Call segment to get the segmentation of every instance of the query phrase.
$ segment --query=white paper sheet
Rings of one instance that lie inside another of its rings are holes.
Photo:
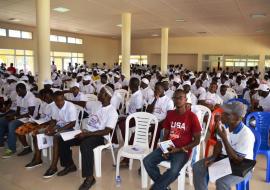
[[[29,118],[22,118],[18,119],[18,120],[24,123],[28,123],[29,122]]]
[[[63,140],[65,141],[69,140],[74,139],[77,134],[81,133],[81,130],[73,130],[75,131],[71,131],[60,133],[60,134]]]
[[[45,119],[39,119],[37,120],[31,117],[30,121],[38,124],[39,125],[40,125],[47,122],[48,121],[44,118]]]
[[[224,158],[226,159],[223,159],[214,163],[208,167],[210,181],[213,183],[217,180],[225,176],[232,174],[231,166],[230,163],[229,158]]]
[[[37,137],[37,141],[39,150],[47,148],[53,146],[53,136],[48,136],[44,134],[38,134]]]
[[[165,152],[165,154],[169,152],[168,149],[170,147],[175,147],[175,146],[171,140],[167,140],[167,141],[160,142],[159,145],[159,146],[163,152],[164,154]]]

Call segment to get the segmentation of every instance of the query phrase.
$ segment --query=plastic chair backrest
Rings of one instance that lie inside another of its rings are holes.
[[[205,134],[206,135],[210,124],[211,116],[211,110],[205,106],[201,105],[192,105],[191,107],[191,111],[195,113],[197,116],[200,123],[201,127],[203,127],[204,118],[207,114],[208,116],[208,118],[204,129],[203,130],[203,135],[205,138]],[[199,111],[196,111],[197,110]]]
[[[122,104],[121,109],[122,110],[119,110],[121,114],[125,114],[125,110],[127,102],[128,96],[128,91],[124,89],[119,89],[114,92],[120,94],[122,98],[121,99],[121,106]]]
[[[248,126],[253,133],[255,137],[255,141],[253,151],[253,158],[255,161],[257,156],[261,143],[261,136],[260,132],[254,129],[253,127],[249,126]]]
[[[129,138],[129,124],[131,119],[134,118],[135,120],[135,135],[133,145],[135,146],[139,146],[141,147],[152,151],[153,150],[154,142],[157,130],[158,122],[157,117],[152,114],[145,112],[137,112],[128,116],[125,123],[126,127],[125,126],[126,131],[125,136],[125,146],[128,146]],[[149,149],[149,129],[151,124],[153,124],[155,125],[155,129],[153,134],[152,137],[151,147]]]
[[[85,96],[87,99],[87,101],[97,101],[98,99],[96,95],[94,94],[85,94]]]
[[[246,125],[251,128],[254,128],[251,125],[250,121],[254,118],[256,123],[255,128],[255,130],[259,132],[261,136],[260,150],[270,150],[269,142],[269,134],[270,124],[269,120],[270,116],[270,112],[253,112],[249,114],[246,119]]]
[[[227,92],[233,94],[235,98],[236,96],[237,98],[237,94],[236,91],[232,88],[227,88]]]

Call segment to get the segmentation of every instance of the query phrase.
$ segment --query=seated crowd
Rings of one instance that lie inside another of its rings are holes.
[[[5,148],[2,158],[8,158],[15,155],[17,151],[17,138],[24,147],[16,156],[23,156],[34,151],[33,158],[25,167],[30,169],[42,165],[42,153],[38,146],[37,134],[44,134],[53,138],[52,157],[49,169],[44,173],[44,178],[49,178],[55,176],[64,176],[77,170],[72,158],[71,146],[79,146],[82,159],[82,175],[85,179],[78,190],[88,190],[96,182],[93,174],[94,158],[93,149],[105,143],[105,137],[111,133],[113,146],[117,150],[121,141],[116,134],[116,130],[120,131],[123,139],[125,139],[125,122],[128,115],[138,112],[147,112],[153,114],[158,120],[157,132],[154,141],[154,150],[144,158],[143,163],[148,174],[154,183],[150,189],[159,190],[169,189],[170,184],[176,180],[182,168],[191,157],[193,148],[200,144],[203,127],[199,120],[198,112],[190,108],[196,105],[202,105],[213,111],[220,107],[225,112],[220,116],[215,118],[215,124],[218,141],[211,156],[203,159],[193,164],[193,182],[196,190],[208,190],[208,166],[212,163],[221,155],[226,155],[235,162],[240,162],[245,158],[252,159],[255,138],[250,130],[242,121],[247,112],[260,111],[270,111],[270,71],[263,76],[255,68],[247,71],[231,72],[221,69],[217,71],[193,72],[186,69],[181,65],[170,65],[167,72],[162,74],[156,66],[136,65],[131,65],[131,75],[130,80],[125,77],[118,65],[114,65],[114,69],[108,69],[105,63],[100,67],[96,64],[90,69],[85,62],[82,66],[69,64],[67,71],[59,72],[53,62],[51,69],[51,79],[43,80],[44,88],[38,89],[37,84],[38,76],[33,76],[30,72],[26,74],[22,71],[16,74],[16,69],[1,69],[0,90],[0,146]],[[229,175],[216,180],[216,187],[220,190],[228,190],[234,185],[251,176],[251,171],[244,177]],[[77,128],[81,125],[81,132],[72,139],[64,142],[60,134]],[[169,153],[163,153],[158,143],[167,140],[172,140],[174,146],[169,148]],[[158,165],[166,160],[171,162],[171,168],[161,175]],[[234,98],[241,98],[249,102],[249,107],[239,102],[227,103],[227,101]],[[120,167],[127,167],[130,161],[125,158],[121,162]],[[88,94],[97,95],[97,100],[89,101]],[[33,147],[26,141],[29,136],[33,139]],[[130,120],[129,127],[135,128],[135,120]],[[129,143],[133,144],[134,132],[129,139]],[[58,171],[58,160],[64,169]],[[150,135],[154,130],[154,125],[149,127]],[[86,122],[78,123],[81,115]],[[38,124],[33,120],[42,120],[43,124]],[[122,97],[121,89],[125,90],[126,95]],[[78,107],[82,108],[83,112],[78,113]],[[203,118],[203,123],[208,119]]]

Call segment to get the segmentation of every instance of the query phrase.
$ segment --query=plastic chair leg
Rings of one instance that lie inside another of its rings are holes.
[[[110,145],[111,152],[113,161],[113,165],[116,165],[116,161],[113,147],[114,146]]]
[[[79,149],[79,170],[83,169],[82,168],[82,164],[81,161],[82,163],[81,158],[81,151]]]
[[[101,162],[102,158],[101,151],[99,148],[95,148],[94,151],[94,157],[95,169],[95,173],[97,178],[101,177]]]
[[[133,159],[129,159],[129,170],[132,170],[133,164]]]
[[[269,150],[266,156],[267,161],[266,174],[266,182],[269,183],[270,183],[270,152]]]
[[[119,169],[120,165],[121,153],[120,155],[118,151],[117,157],[116,166],[116,177],[120,176]]]
[[[141,161],[141,174],[142,188],[147,188],[148,184],[148,177],[147,173],[143,164],[143,162],[141,159],[140,163]]]
[[[182,171],[183,170],[186,170],[186,168],[182,168],[182,169],[181,171],[179,176],[178,177],[178,188],[176,189],[181,190],[185,190],[185,171]]]

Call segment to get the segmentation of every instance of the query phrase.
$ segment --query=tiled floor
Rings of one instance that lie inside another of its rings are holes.
[[[28,155],[24,157],[19,157],[15,156],[9,159],[0,159],[0,190],[77,190],[79,186],[83,180],[80,176],[80,171],[73,173],[63,177],[55,177],[51,179],[46,180],[41,177],[46,170],[48,166],[48,162],[43,164],[43,166],[29,170],[25,169],[23,166],[31,160],[32,155]],[[114,179],[115,173],[115,169],[112,165],[111,153],[107,150],[103,153],[102,168],[102,178],[97,178],[97,183],[93,186],[92,190],[136,190],[141,189],[141,182],[140,178],[137,173],[138,166],[138,162],[135,162],[132,172],[127,169],[121,169],[120,172],[122,178],[122,182],[120,187],[116,187]],[[251,182],[251,190],[270,190],[270,184],[264,183],[266,162],[263,157],[259,156],[258,159],[258,163],[256,167],[255,174]],[[78,152],[75,150],[73,154],[74,159],[76,164],[78,159]],[[186,190],[190,190],[195,189],[186,182]],[[173,190],[176,190],[177,185],[175,181],[171,186]],[[213,185],[211,184],[209,189],[215,189]],[[0,149],[0,153],[4,152]]]

